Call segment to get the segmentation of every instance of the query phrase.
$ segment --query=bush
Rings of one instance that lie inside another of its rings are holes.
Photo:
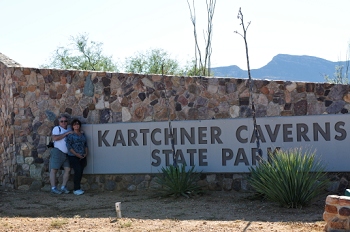
[[[159,178],[158,176],[155,181],[163,187],[158,190],[161,196],[172,196],[176,197],[183,196],[188,197],[202,193],[202,188],[195,183],[199,180],[200,174],[193,169],[196,167],[192,166],[187,172],[186,169],[186,165],[178,165],[177,167],[173,166],[162,167],[162,174]]]
[[[309,204],[311,200],[320,194],[325,188],[328,182],[324,171],[324,167],[320,162],[315,160],[315,153],[307,152],[303,153],[301,148],[297,149],[296,148],[285,151],[279,150],[273,155],[271,155],[271,159],[269,162],[261,160],[256,168],[250,167],[251,174],[250,183],[258,193],[262,194],[268,199],[279,203],[283,206],[294,208],[305,206]]]

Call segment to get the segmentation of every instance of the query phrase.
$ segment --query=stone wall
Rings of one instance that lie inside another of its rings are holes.
[[[0,115],[0,181],[0,185],[3,185],[13,187],[16,181],[17,173],[16,175],[17,167],[16,161],[17,153],[15,143],[15,128],[13,127],[15,119],[14,120],[17,109],[15,107],[15,99],[13,93],[17,87],[12,78],[12,75],[15,71],[15,69],[21,67],[18,63],[14,61],[0,53],[0,90],[1,88],[0,97],[1,108]]]
[[[330,195],[328,195],[326,199],[325,212],[324,210],[323,218],[326,222],[325,231],[335,231],[339,232],[344,231],[350,231],[350,197],[346,196]]]
[[[247,79],[166,76],[68,70],[40,69],[22,67],[10,59],[2,55],[0,59],[1,111],[0,126],[1,130],[0,141],[0,184],[9,188],[30,189],[49,188],[48,165],[49,151],[46,146],[46,140],[56,122],[56,117],[63,112],[73,118],[79,118],[83,123],[94,124],[118,122],[137,122],[164,121],[168,120],[168,104],[171,120],[188,120],[251,117],[252,113],[249,104],[249,91]],[[256,106],[256,117],[313,115],[324,114],[348,114],[350,107],[350,95],[349,86],[320,83],[289,82],[261,80],[254,81],[253,95]],[[85,188],[108,189],[146,188],[152,185],[152,175],[84,175]],[[244,174],[240,175],[230,173],[216,175],[204,173],[200,184],[209,189],[233,189],[245,188]]]

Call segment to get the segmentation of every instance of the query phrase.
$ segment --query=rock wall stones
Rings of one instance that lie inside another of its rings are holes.
[[[17,174],[17,164],[16,147],[14,146],[15,136],[15,129],[13,125],[15,121],[15,113],[17,109],[15,107],[15,101],[13,93],[16,85],[13,80],[12,75],[16,72],[15,67],[19,67],[19,64],[8,58],[0,53],[0,101],[1,106],[0,113],[0,185],[5,185],[13,188],[16,180]]]
[[[350,231],[350,197],[346,196],[330,195],[328,195],[326,199],[325,212],[324,210],[323,218],[326,222],[325,231],[335,231],[339,232],[344,231]]]
[[[46,140],[56,122],[56,117],[62,113],[66,113],[69,117],[79,118],[82,122],[91,124],[119,122],[137,122],[164,121],[168,120],[168,105],[170,110],[169,117],[173,120],[196,120],[226,118],[251,117],[252,113],[249,103],[249,91],[247,79],[190,77],[151,75],[144,75],[124,73],[94,72],[90,71],[24,68],[2,55],[0,59],[1,112],[0,125],[0,184],[13,188],[29,189],[34,184],[35,188],[49,185],[48,170],[49,151],[46,146]],[[255,80],[252,94],[256,103],[257,117],[310,115],[325,114],[348,114],[350,107],[350,94],[348,85],[336,85],[324,83],[287,82],[279,81]],[[129,178],[124,178],[119,184],[117,176],[106,186],[105,182],[100,182],[94,177],[88,178],[89,186],[99,186],[99,189],[107,188],[126,189],[132,185],[139,186],[131,181],[140,178],[136,175]],[[209,188],[232,189],[237,188],[242,183],[233,178],[222,177],[219,173],[213,181],[200,181]]]

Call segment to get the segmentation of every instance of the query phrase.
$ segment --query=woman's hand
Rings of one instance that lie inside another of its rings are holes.
[[[81,159],[85,158],[85,154],[81,154],[77,153],[76,156],[76,157]]]

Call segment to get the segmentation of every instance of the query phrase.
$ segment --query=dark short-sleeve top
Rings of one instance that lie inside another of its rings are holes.
[[[80,154],[84,154],[85,152],[85,148],[87,148],[87,140],[85,135],[83,134],[85,133],[81,133],[81,135],[75,134],[77,133],[73,133],[68,135],[67,135],[65,139],[68,150],[68,155],[71,156],[75,156],[74,154],[70,152],[70,149],[72,149],[76,152]]]

